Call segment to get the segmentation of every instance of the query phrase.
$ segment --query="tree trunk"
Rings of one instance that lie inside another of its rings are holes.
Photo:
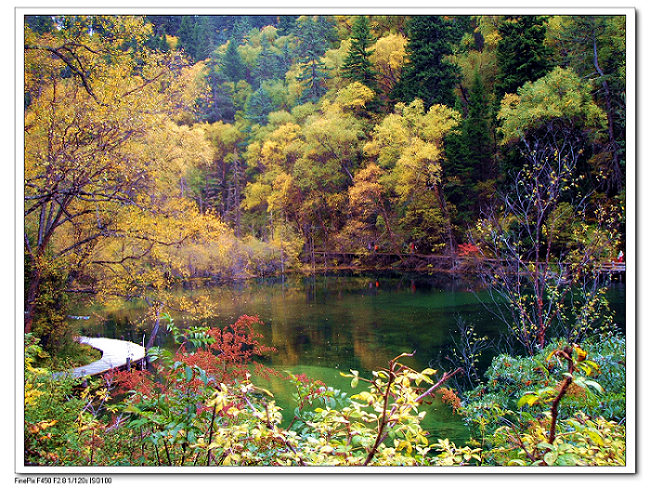
[[[29,287],[25,299],[24,324],[24,333],[31,333],[37,299],[39,292],[41,277],[41,267],[34,263],[34,267],[30,273],[29,280]]]
[[[148,350],[152,347],[153,347],[155,339],[159,330],[160,324],[160,314],[162,310],[162,305],[159,305],[156,311],[156,317],[154,326],[151,334],[146,346],[146,350]]]
[[[623,178],[620,163],[619,147],[615,137],[614,122],[614,112],[611,92],[606,77],[599,64],[596,38],[594,35],[593,42],[593,63],[596,70],[601,79],[601,83],[603,88],[606,108],[607,121],[608,129],[609,147],[612,153],[612,176],[613,182],[608,185],[610,189],[613,187],[618,191],[623,186]]]

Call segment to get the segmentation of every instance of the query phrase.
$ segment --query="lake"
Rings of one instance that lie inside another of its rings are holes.
[[[473,325],[479,334],[498,339],[504,327],[480,301],[486,299],[471,281],[443,275],[426,275],[393,273],[361,274],[351,273],[310,277],[295,276],[284,279],[256,280],[202,289],[202,293],[207,292],[218,310],[210,325],[223,326],[232,323],[241,315],[258,315],[264,324],[259,330],[264,336],[264,343],[276,349],[264,363],[278,370],[305,374],[335,388],[350,392],[349,379],[341,377],[339,373],[354,369],[366,374],[373,370],[387,366],[389,360],[404,352],[416,354],[403,362],[418,370],[430,367],[441,370],[450,370],[452,366],[448,359],[451,355],[452,339],[458,336],[459,321]],[[141,343],[143,334],[149,334],[152,324],[138,324],[142,309],[136,304],[103,316],[103,320],[92,318],[84,323],[85,333],[125,339]],[[460,417],[452,414],[447,406],[435,403],[427,407],[429,411],[424,423],[435,439],[447,437],[459,443],[467,438],[467,430]],[[293,388],[290,383],[277,379],[264,380],[257,378],[272,390],[289,418],[294,406],[291,400]],[[624,284],[618,283],[611,288],[610,297],[619,324],[624,324]],[[157,343],[163,347],[170,342],[162,331]],[[491,351],[485,351],[482,366],[489,364]],[[176,317],[176,325],[183,325],[183,317]],[[86,315],[93,312],[79,309],[76,313]]]

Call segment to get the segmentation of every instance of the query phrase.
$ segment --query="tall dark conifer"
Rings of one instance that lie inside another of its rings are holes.
[[[480,212],[489,204],[490,190],[494,185],[490,181],[495,178],[494,157],[494,132],[492,104],[479,73],[476,71],[468,96],[467,104],[464,108],[458,100],[456,110],[467,112],[458,130],[448,136],[445,143],[446,157],[444,164],[445,192],[450,203],[456,206],[457,213],[456,222],[458,226],[459,238],[463,237],[468,227],[480,216]]]
[[[492,105],[482,79],[477,71],[474,76],[473,84],[470,90],[467,111],[467,116],[464,122],[464,126],[468,147],[468,157],[474,170],[472,177],[483,181],[494,177],[493,156],[495,147],[493,123],[495,115],[491,109]]]
[[[247,98],[244,109],[244,117],[252,123],[263,125],[268,122],[268,115],[276,109],[273,100],[263,84]]]
[[[156,33],[159,34],[162,29],[168,34],[174,36],[178,36],[178,32],[183,16],[175,15],[147,15],[146,17],[155,27]]]
[[[177,33],[178,39],[178,48],[184,50],[186,54],[187,54],[193,58],[196,56],[196,43],[195,32],[196,16],[183,16]]]
[[[232,38],[236,39],[237,43],[242,43],[248,34],[252,27],[251,18],[248,16],[239,16],[235,18],[232,28],[231,37]]]
[[[245,78],[246,74],[246,67],[241,58],[237,46],[238,48],[235,38],[231,38],[229,42],[222,61],[222,72],[227,79],[233,82],[236,82]]]
[[[497,73],[495,87],[498,102],[505,93],[515,93],[518,88],[528,81],[534,81],[544,76],[549,71],[551,56],[551,51],[544,43],[546,31],[543,17],[537,16],[521,16],[510,18],[504,21],[499,27],[500,40],[497,46]]]
[[[226,83],[228,81],[213,60],[209,60],[206,80],[209,90],[205,98],[198,101],[199,113],[200,120],[210,123],[218,121],[230,122],[234,121],[235,110],[232,94]]]
[[[527,82],[533,82],[547,74],[551,65],[551,51],[544,43],[546,31],[544,23],[545,18],[538,16],[519,16],[508,18],[498,26],[498,30],[501,38],[498,43],[496,52],[497,70],[495,81],[495,101],[497,108],[505,93],[514,93]],[[524,165],[520,150],[516,146],[501,147],[498,158],[499,172],[504,176],[507,184],[514,173]]]
[[[195,58],[199,60],[208,58],[215,47],[215,36],[216,32],[214,26],[214,17],[208,16],[199,16],[194,27],[194,39],[196,44],[195,49]]]
[[[360,15],[356,17],[352,26],[351,37],[350,39],[351,43],[349,51],[342,68],[342,73],[345,78],[362,83],[369,88],[376,90],[377,86],[376,78],[377,74],[370,59],[373,52],[371,48],[374,40],[371,36],[369,21],[367,16]]]
[[[320,58],[329,47],[330,43],[335,37],[334,24],[330,17],[324,16],[306,16],[297,23],[296,32],[298,39],[298,49],[297,54],[302,65],[298,78],[303,85],[303,92],[301,96],[301,102],[315,102],[326,93],[325,81],[328,77],[325,67]]]
[[[449,19],[439,16],[414,16],[408,23],[408,42],[406,48],[408,60],[402,71],[402,77],[393,90],[392,97],[397,101],[409,102],[416,98],[422,99],[427,107],[437,103],[453,106],[455,98],[454,89],[459,79],[459,71],[455,65],[446,60],[447,55],[452,54],[452,45],[458,41],[460,31],[453,18]]]
[[[293,32],[296,26],[296,22],[299,16],[290,16],[284,15],[282,16],[278,16],[277,25],[278,31],[280,35],[288,35]]]
[[[261,38],[261,50],[257,58],[253,68],[252,83],[255,88],[259,88],[264,80],[268,80],[284,78],[287,68],[280,53],[273,49],[270,41],[264,37]]]

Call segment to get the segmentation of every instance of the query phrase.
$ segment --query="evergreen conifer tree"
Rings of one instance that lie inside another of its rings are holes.
[[[278,17],[277,28],[280,35],[288,35],[294,31],[298,17],[299,16],[292,16],[284,15]]]
[[[334,26],[330,18],[323,16],[306,16],[299,19],[296,28],[298,40],[298,51],[299,61],[302,65],[299,74],[298,79],[304,86],[300,101],[304,103],[309,101],[315,102],[326,93],[324,81],[328,78],[325,65],[320,59],[335,36]]]
[[[371,46],[374,41],[371,36],[368,16],[361,15],[356,17],[352,26],[351,37],[351,43],[349,51],[342,69],[343,76],[352,81],[357,81],[374,90],[377,88],[376,73],[370,58],[373,52]]]
[[[470,90],[468,104],[467,116],[464,122],[463,132],[465,132],[468,145],[468,156],[470,163],[475,170],[472,177],[482,180],[491,179],[494,175],[492,155],[494,151],[494,115],[488,94],[477,70],[474,77],[473,84]]]
[[[445,147],[446,151],[445,172],[445,191],[449,202],[456,206],[459,237],[463,237],[467,227],[479,217],[481,209],[485,207],[489,195],[482,194],[482,188],[488,186],[488,181],[494,177],[495,170],[493,157],[494,151],[494,116],[491,102],[482,80],[477,70],[470,88],[466,107],[462,107],[458,99],[455,109],[466,114],[458,130],[447,136]]]
[[[208,58],[215,46],[214,41],[213,17],[209,16],[199,16],[194,27],[194,39],[196,44],[195,49],[195,58],[198,60]]]
[[[253,82],[254,86],[259,87],[263,81],[283,78],[286,72],[286,68],[281,56],[277,51],[273,49],[269,40],[263,37],[261,41],[261,50],[256,60],[255,66],[253,69]]]
[[[239,16],[235,18],[232,28],[231,38],[235,38],[238,44],[242,42],[246,37],[248,33],[252,29],[251,21],[249,16]]]
[[[416,98],[422,99],[427,107],[437,103],[453,106],[455,98],[454,90],[459,78],[458,68],[445,59],[452,51],[453,43],[458,40],[459,30],[454,23],[454,19],[447,19],[440,16],[413,16],[408,23],[408,42],[406,48],[408,60],[402,72],[402,77],[393,90],[392,97],[397,101],[409,102]]]
[[[208,63],[208,72],[206,76],[206,81],[209,88],[208,94],[205,100],[201,100],[198,104],[200,112],[199,117],[202,121],[213,123],[217,121],[232,122],[234,119],[235,109],[232,94],[226,84],[227,80],[218,68],[215,62],[210,60]]]
[[[244,117],[252,122],[250,123],[262,125],[266,124],[268,120],[268,114],[275,109],[272,98],[271,98],[263,83],[262,86],[251,94],[246,101],[244,110],[245,114]]]
[[[495,90],[498,102],[507,93],[515,93],[518,88],[528,81],[534,81],[544,76],[550,68],[551,51],[544,43],[546,28],[544,24],[544,18],[539,16],[520,16],[510,18],[504,21],[499,27],[500,40],[497,46],[497,72]]]
[[[183,16],[178,31],[178,48],[184,50],[187,54],[193,58],[195,58],[197,53],[196,50],[195,26],[196,20],[194,16]]]
[[[227,79],[235,83],[240,80],[244,79],[246,75],[246,67],[242,60],[237,47],[237,43],[234,37],[232,37],[229,42],[222,61],[222,72]]]

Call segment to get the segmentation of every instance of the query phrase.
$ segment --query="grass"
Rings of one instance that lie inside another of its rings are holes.
[[[102,352],[84,344],[80,344],[76,342],[68,342],[59,350],[54,355],[43,358],[43,363],[38,365],[54,371],[58,371],[82,366],[98,360],[102,358]]]

